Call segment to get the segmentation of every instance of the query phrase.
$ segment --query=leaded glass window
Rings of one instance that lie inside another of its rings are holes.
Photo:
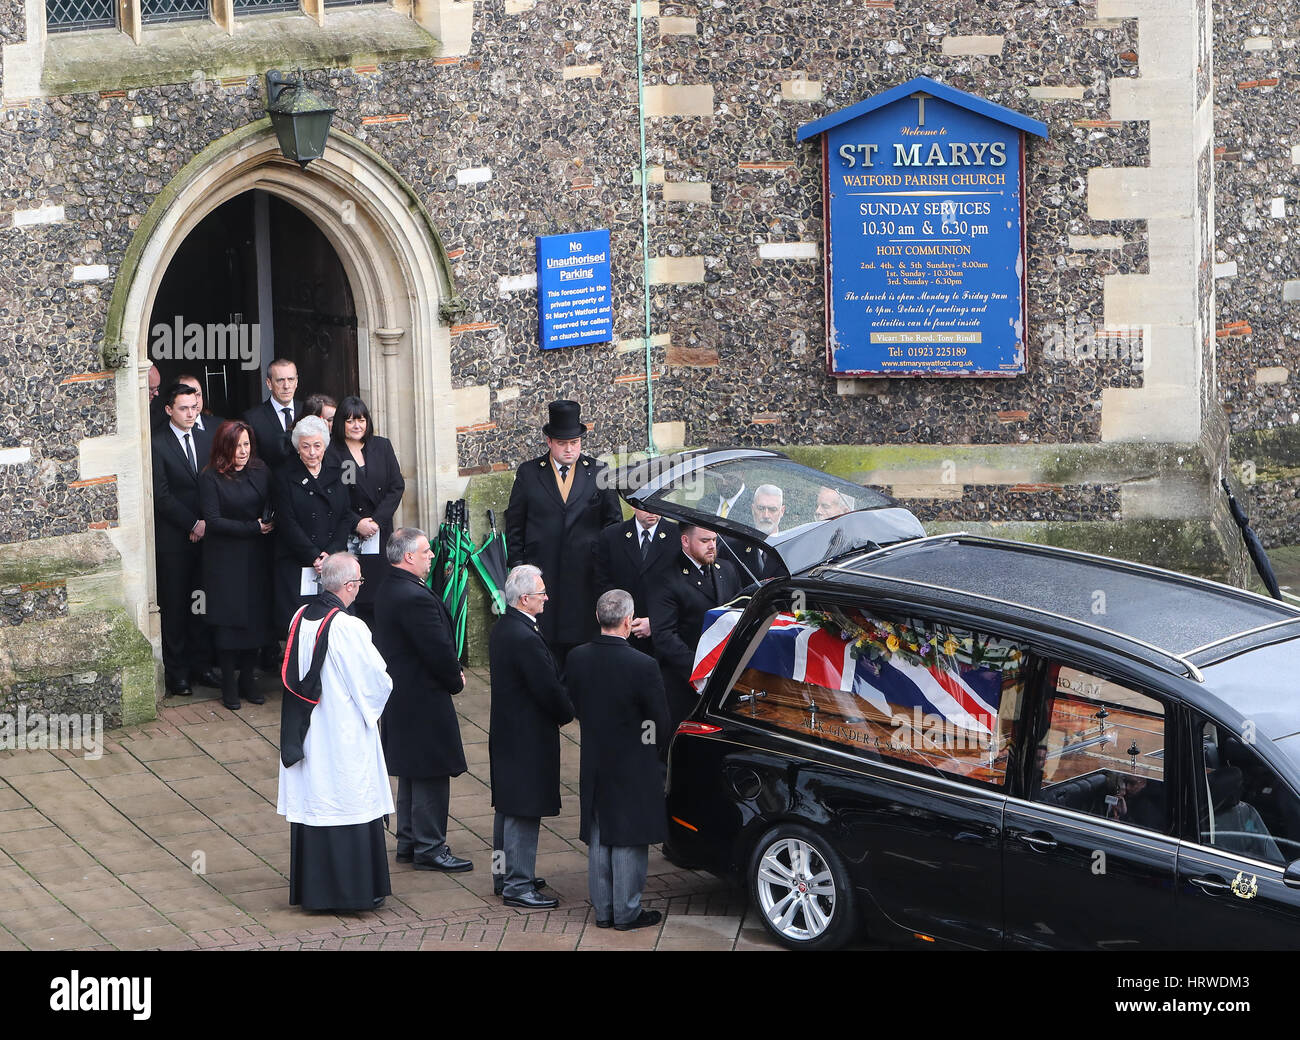
[[[141,16],[144,23],[153,24],[202,18],[208,15],[208,0],[141,0]]]
[[[47,0],[46,7],[47,30],[51,32],[107,27],[113,27],[115,23],[114,11],[115,5],[114,0]]]
[[[299,9],[298,0],[234,0],[234,9],[236,13],[252,13],[290,11],[295,11]]]

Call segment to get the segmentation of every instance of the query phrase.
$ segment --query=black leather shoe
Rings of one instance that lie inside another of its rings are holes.
[[[503,900],[504,906],[532,909],[551,909],[558,906],[558,899],[542,896],[534,890],[523,896],[517,897],[504,896]]]
[[[265,695],[255,692],[244,695],[243,699],[254,705],[264,705],[266,702]]]
[[[473,870],[473,863],[469,860],[456,857],[447,849],[442,854],[434,858],[414,857],[412,862],[416,870],[436,870],[446,872],[464,872]]]
[[[240,701],[236,700],[232,702],[226,701],[223,697],[222,701],[222,705],[229,710],[234,711],[240,710],[242,706]]]
[[[187,680],[178,680],[166,686],[166,691],[168,696],[189,696],[193,693]]]
[[[499,875],[495,875],[493,886],[494,895],[502,895],[504,888],[504,879]],[[544,879],[540,878],[533,878],[533,886],[535,890],[539,890],[547,886]]]
[[[222,684],[220,674],[210,667],[199,674],[195,679],[195,684],[220,689]]]
[[[641,910],[637,918],[630,922],[617,924],[614,925],[615,929],[621,931],[633,930],[658,924],[662,918],[662,914],[658,911],[650,910]]]
[[[395,858],[397,863],[409,863],[413,862],[413,853],[407,853],[397,852]]]
[[[595,921],[596,927],[603,929],[608,929],[613,927],[613,920],[605,921],[598,919]]]

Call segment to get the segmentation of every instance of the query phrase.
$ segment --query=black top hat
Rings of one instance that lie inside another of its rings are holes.
[[[557,440],[565,440],[582,437],[587,431],[587,426],[580,421],[580,405],[576,402],[569,400],[552,401],[548,406],[549,414],[549,421],[541,430],[547,437]]]

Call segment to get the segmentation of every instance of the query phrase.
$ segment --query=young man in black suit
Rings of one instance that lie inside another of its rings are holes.
[[[543,428],[549,452],[518,467],[506,515],[506,537],[509,567],[527,563],[539,567],[547,580],[550,598],[547,610],[539,619],[540,630],[562,672],[567,650],[592,638],[596,632],[593,578],[593,545],[601,529],[621,521],[621,508],[605,465],[581,452],[581,439],[588,429],[580,420],[580,405],[563,399],[549,404],[549,421]]]
[[[209,643],[203,622],[202,600],[194,596],[202,587],[202,540],[206,530],[199,503],[199,474],[207,464],[212,444],[212,432],[194,429],[200,402],[192,387],[178,381],[163,392],[164,409],[170,421],[153,435],[152,452],[157,586],[166,690],[171,694],[182,695],[191,693],[190,680],[207,674],[211,668]]]
[[[595,592],[597,597],[613,589],[625,590],[633,597],[635,614],[626,644],[653,657],[653,633],[649,613],[650,593],[661,578],[661,573],[676,557],[681,549],[677,524],[645,510],[635,509],[634,518],[603,529],[595,542]]]
[[[256,454],[274,471],[285,461],[296,454],[290,439],[294,424],[303,416],[302,403],[295,399],[298,382],[298,373],[294,362],[282,358],[272,361],[268,368],[266,383],[270,395],[268,400],[246,412],[242,419],[252,427],[256,438]]]
[[[714,530],[683,524],[680,528],[680,552],[674,564],[666,570],[651,599],[651,617],[655,654],[660,663],[674,728],[691,712],[698,698],[698,693],[690,682],[694,659],[707,611],[732,599],[741,589],[742,583],[734,563],[717,560],[717,536]]]

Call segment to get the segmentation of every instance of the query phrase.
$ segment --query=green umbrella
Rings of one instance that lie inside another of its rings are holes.
[[[441,597],[452,619],[457,655],[464,660],[467,613],[468,568],[473,546],[467,530],[467,515],[464,499],[447,503],[444,522],[440,525],[436,543],[435,557],[428,581],[429,587]]]
[[[472,563],[491,599],[493,612],[498,615],[504,614],[506,607],[503,589],[507,573],[507,554],[504,535],[498,530],[493,510],[487,510],[489,532],[481,546],[473,552],[470,558]]]

